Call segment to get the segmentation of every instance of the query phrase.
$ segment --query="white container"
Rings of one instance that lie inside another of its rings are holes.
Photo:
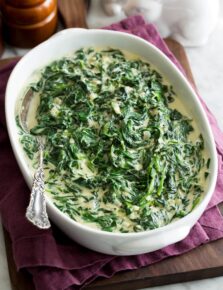
[[[202,214],[211,198],[215,187],[217,175],[217,158],[214,140],[207,118],[199,101],[190,84],[183,75],[161,51],[151,44],[138,37],[119,32],[100,30],[92,30],[78,29],[77,28],[64,30],[48,40],[34,48],[21,59],[14,69],[9,79],[6,92],[6,117],[8,130],[13,150],[18,163],[25,179],[30,188],[32,183],[32,173],[27,163],[23,150],[19,141],[18,130],[15,119],[17,101],[32,74],[52,61],[58,59],[71,52],[84,47],[94,46],[99,47],[110,47],[128,51],[137,55],[155,66],[160,73],[173,85],[174,90],[187,108],[203,136],[207,153],[211,158],[210,173],[203,197],[199,204],[188,215],[161,228],[135,233],[115,233],[107,232],[92,228],[76,222],[63,213],[54,205],[50,199],[46,197],[47,201],[47,208],[50,218],[71,238],[81,244],[89,248],[99,252],[116,255],[131,255],[154,251],[161,248],[184,239],[188,234],[190,230]]]

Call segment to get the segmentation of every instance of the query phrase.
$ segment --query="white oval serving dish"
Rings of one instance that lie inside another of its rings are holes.
[[[52,61],[80,48],[92,46],[101,47],[111,47],[125,50],[137,55],[155,66],[158,71],[172,84],[175,91],[197,123],[198,127],[204,138],[205,146],[208,154],[211,158],[210,173],[205,191],[202,199],[190,214],[161,228],[137,233],[114,233],[98,230],[76,222],[61,212],[56,207],[48,197],[47,200],[47,208],[50,218],[71,238],[84,246],[99,252],[116,255],[131,255],[154,251],[181,240],[187,236],[190,230],[202,214],[211,198],[215,186],[217,175],[217,159],[215,145],[211,129],[204,111],[198,99],[191,86],[184,76],[166,56],[161,51],[151,44],[138,37],[119,32],[100,30],[68,29],[61,32],[33,49],[20,60],[14,69],[9,79],[6,92],[6,113],[7,125],[10,139],[14,153],[20,168],[25,179],[30,188],[32,183],[32,172],[29,167],[22,148],[19,141],[18,130],[16,123],[15,116],[17,102],[31,75],[37,70],[48,64]]]

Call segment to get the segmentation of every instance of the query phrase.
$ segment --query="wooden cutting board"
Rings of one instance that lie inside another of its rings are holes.
[[[88,286],[86,289],[93,290],[115,290],[119,289],[124,290],[128,290],[182,282],[220,276],[223,274],[223,239],[199,247],[187,253],[177,257],[172,257],[152,265],[136,270],[122,272],[109,279],[99,279]],[[24,270],[19,272],[16,271],[15,264],[13,259],[11,242],[8,233],[4,230],[9,271],[12,284],[14,290],[34,290],[31,276]],[[180,62],[185,70],[187,77],[195,88],[195,83],[191,71],[184,49],[180,44],[168,38],[166,42],[168,46]],[[0,68],[11,60],[0,60]]]

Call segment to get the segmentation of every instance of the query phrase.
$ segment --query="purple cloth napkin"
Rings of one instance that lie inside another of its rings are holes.
[[[152,264],[171,256],[179,255],[203,244],[223,237],[223,219],[216,205],[223,201],[223,134],[219,129],[215,119],[201,99],[201,101],[205,109],[214,133],[218,155],[219,165],[217,183],[213,197],[208,207],[200,219],[193,228],[187,238],[182,241],[159,250],[152,253],[127,257],[119,257],[106,255],[94,252],[83,247],[72,241],[62,233],[54,226],[49,230],[40,230],[35,227],[25,219],[25,210],[28,203],[30,193],[18,167],[11,149],[6,129],[4,110],[5,87],[10,74],[16,62],[13,62],[0,70],[0,170],[1,174],[0,183],[0,208],[3,224],[9,233],[12,241],[14,259],[18,270],[24,268],[32,275],[35,286],[37,290],[64,290],[79,289],[92,281],[98,277],[110,277],[120,271],[134,269]],[[178,68],[182,70],[178,62],[169,50],[157,32],[154,26],[146,23],[142,17],[138,16],[134,16],[111,26],[105,29],[123,31],[129,33],[135,34],[154,44],[166,54],[175,64]]]

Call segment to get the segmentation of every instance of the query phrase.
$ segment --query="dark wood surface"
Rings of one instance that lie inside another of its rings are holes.
[[[75,27],[85,28],[87,27],[86,20],[86,15],[87,11],[88,1],[84,0],[58,0],[58,7],[61,18],[63,23],[66,28],[70,28]]]
[[[109,279],[99,279],[88,286],[86,289],[93,290],[118,290],[116,289],[127,290],[142,288],[188,281],[219,276],[223,274],[223,239],[199,247],[187,253],[177,257],[172,257],[150,266],[135,270],[122,272]],[[14,290],[34,290],[31,276],[25,270],[18,272],[16,270],[13,258],[11,242],[8,233],[4,230],[7,256],[10,276],[13,287]],[[184,68],[188,79],[195,87],[195,84],[185,52],[181,45],[170,39],[165,42],[178,59]],[[9,62],[10,60],[0,60],[0,67]]]

